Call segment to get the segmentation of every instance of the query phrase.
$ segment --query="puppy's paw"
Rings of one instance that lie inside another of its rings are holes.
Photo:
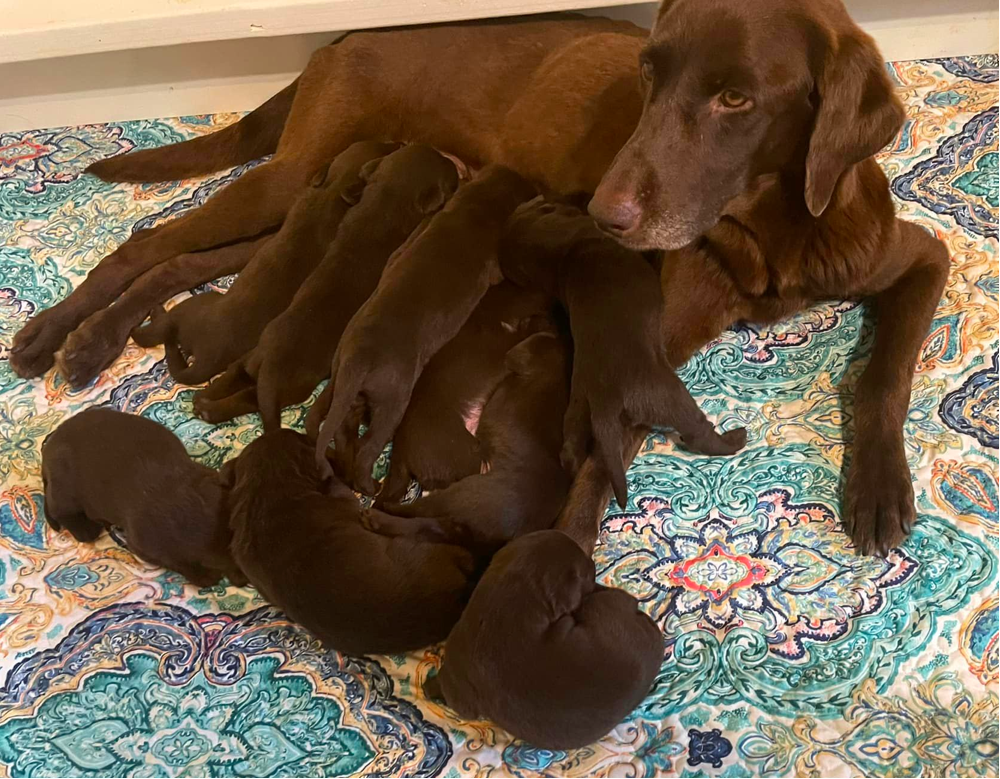
[[[110,308],[91,316],[75,330],[68,335],[62,348],[56,355],[55,360],[59,372],[73,388],[78,389],[84,387],[96,379],[103,370],[113,364],[124,349],[128,339],[128,330],[120,331],[114,327],[114,322],[109,320],[105,314]]]
[[[912,480],[901,441],[898,446],[866,445],[860,440],[856,445],[854,459],[848,475],[843,506],[843,521],[845,530],[850,536],[860,554],[886,556],[891,548],[899,546],[911,532],[916,516]]]
[[[725,454],[731,455],[740,451],[746,446],[748,435],[746,428],[740,427],[724,432],[720,436],[724,446],[727,450]]]
[[[16,374],[22,378],[34,378],[42,375],[53,365],[55,353],[62,344],[67,334],[67,329],[53,309],[41,312],[27,323],[14,337],[10,352],[9,363]]]

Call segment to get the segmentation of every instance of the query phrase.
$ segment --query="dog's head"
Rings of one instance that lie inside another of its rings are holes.
[[[903,113],[872,40],[852,22],[839,0],[664,0],[639,66],[645,101],[639,124],[602,179],[589,208],[599,225],[633,249],[674,249],[686,245],[715,225],[730,203],[760,175],[778,173],[800,177],[805,204],[815,217],[826,209],[844,172],[888,143],[902,125]]]

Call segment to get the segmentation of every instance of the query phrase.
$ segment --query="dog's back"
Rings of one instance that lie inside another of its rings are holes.
[[[443,639],[460,614],[470,591],[474,567],[472,557],[464,549],[406,539],[389,539],[368,531],[360,524],[360,505],[353,492],[335,480],[324,482],[315,463],[314,448],[304,436],[285,429],[254,440],[230,469],[232,482],[231,521],[234,530],[233,555],[262,594],[331,647],[350,654],[409,651]]]
[[[638,609],[637,601],[625,592],[595,585],[595,565],[566,535],[551,529],[523,536],[498,552],[478,584],[460,620],[447,639],[445,658],[436,683],[448,704],[466,719],[490,718],[506,730],[540,748],[561,749],[581,747],[600,739],[639,704],[650,688],[663,658],[662,636],[655,623]]]

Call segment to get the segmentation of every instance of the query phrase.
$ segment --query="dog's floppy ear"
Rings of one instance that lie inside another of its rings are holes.
[[[421,213],[426,215],[435,213],[441,209],[445,204],[450,196],[451,192],[438,183],[422,190],[417,197],[416,204],[418,209]]]
[[[365,186],[371,179],[383,158],[379,157],[368,161],[358,170],[357,179],[341,191],[341,198],[351,205],[355,205],[361,200]]]
[[[806,163],[805,200],[811,214],[816,217],[822,214],[830,202],[839,179],[851,166],[873,155],[891,141],[902,125],[905,116],[902,104],[894,94],[880,54],[871,38],[859,29],[855,28],[836,34],[822,66],[823,70],[817,79],[818,107],[809,145]]]
[[[529,375],[536,359],[535,350],[545,343],[542,339],[555,339],[556,335],[551,332],[539,332],[530,336],[510,349],[505,356],[505,366],[507,370],[518,375]]]

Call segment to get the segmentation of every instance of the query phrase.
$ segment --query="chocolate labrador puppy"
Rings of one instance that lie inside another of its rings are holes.
[[[552,333],[539,332],[531,336],[510,350],[505,361],[509,372],[483,409],[477,436],[488,472],[469,476],[445,488],[406,504],[387,504],[384,511],[366,510],[365,522],[374,531],[392,536],[410,535],[468,545],[478,551],[495,549],[516,536],[552,527],[565,500],[571,481],[558,460],[562,442],[562,421],[568,398],[569,351],[562,338]]]
[[[55,530],[67,529],[78,541],[93,542],[106,527],[122,528],[130,550],[149,563],[176,571],[198,586],[211,586],[225,575],[233,585],[242,586],[247,581],[229,553],[230,537],[225,490],[216,471],[193,461],[178,438],[166,428],[150,420],[108,409],[90,408],[62,423],[43,443],[43,475],[45,516]]]
[[[174,379],[180,383],[197,384],[206,381],[253,347],[265,326],[287,306],[301,283],[321,259],[351,204],[359,199],[366,179],[378,164],[378,160],[398,145],[367,141],[354,144],[334,160],[329,166],[297,200],[277,235],[250,262],[225,295],[210,292],[194,296],[178,304],[168,313],[157,313],[149,325],[135,329],[133,339],[143,347],[165,344],[168,367]]]
[[[255,397],[267,432],[279,427],[281,408],[304,400],[327,375],[337,346],[349,320],[376,288],[388,259],[425,219],[442,208],[458,186],[458,174],[453,163],[427,146],[410,145],[391,153],[365,174],[367,182],[360,201],[346,214],[325,256],[296,293],[288,308],[266,326],[254,350],[217,380],[236,390],[225,399],[213,399],[224,390],[217,386],[195,396],[195,407],[200,416],[217,422],[230,417],[232,410],[244,414],[247,404],[239,402],[240,384],[256,383]]]
[[[133,329],[144,321],[147,315],[175,295],[217,278],[241,271],[251,259],[272,237],[273,231],[256,238],[205,251],[183,254],[153,268],[142,275],[109,307],[95,312],[68,336],[61,351],[56,354],[57,369],[75,389],[85,386],[120,355]]]
[[[663,639],[657,626],[625,591],[596,585],[594,562],[560,531],[552,530],[530,533],[508,544],[495,556],[474,591],[466,610],[447,638],[443,664],[438,674],[428,680],[424,690],[431,698],[441,698],[464,719],[491,719],[515,736],[543,749],[573,749],[598,741],[625,718],[648,694],[663,660]]]
[[[306,437],[285,428],[262,435],[223,468],[223,477],[231,487],[230,499],[233,555],[258,591],[331,648],[348,654],[397,653],[417,649],[443,639],[459,617],[474,585],[476,566],[469,552],[457,547],[408,539],[391,539],[368,531],[360,522],[360,503],[352,491],[332,477],[324,477],[317,468],[314,445]]]
[[[535,195],[534,187],[511,170],[495,166],[484,169],[476,179],[462,187],[415,241],[389,265],[372,296],[352,318],[338,346],[331,369],[331,391],[324,394],[309,413],[320,419],[329,404],[317,444],[318,463],[326,465],[326,448],[335,435],[341,452],[357,438],[356,425],[352,428],[349,415],[356,402],[368,410],[369,426],[357,448],[353,471],[354,483],[365,494],[375,494],[376,488],[371,472],[374,462],[392,436],[406,410],[414,386],[428,360],[456,335],[491,285],[500,281],[496,251],[502,226],[517,206]]]
[[[480,473],[484,457],[475,434],[483,408],[505,376],[507,353],[518,343],[545,325],[550,301],[543,292],[523,290],[508,282],[503,282],[489,290],[460,331],[428,363],[415,386],[410,402],[393,438],[390,468],[379,496],[379,503],[400,501],[413,478],[426,490],[441,489],[465,477]]]
[[[591,440],[610,474],[617,503],[625,509],[628,490],[620,454],[623,433],[636,425],[675,428],[687,448],[700,454],[731,455],[746,445],[746,429],[738,428],[719,435],[666,360],[660,327],[663,305],[656,272],[641,254],[625,248],[601,232],[588,215],[570,206],[550,204],[539,198],[520,207],[508,224],[501,242],[500,263],[505,277],[521,284],[542,288],[559,299],[567,310],[574,342],[572,389],[565,419],[562,463],[575,476],[586,456]]]

